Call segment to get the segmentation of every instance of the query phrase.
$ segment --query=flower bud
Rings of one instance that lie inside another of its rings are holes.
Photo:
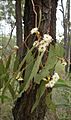
[[[14,50],[18,50],[19,48],[16,44],[14,47]]]
[[[38,28],[34,28],[31,30],[31,34],[37,33],[38,32]]]

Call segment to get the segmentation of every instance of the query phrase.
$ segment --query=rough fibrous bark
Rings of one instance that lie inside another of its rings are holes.
[[[35,101],[36,94],[37,90],[37,84],[34,88],[34,85],[31,90],[28,92],[30,93],[24,92],[22,95],[16,102],[15,107],[13,109],[14,120],[49,120],[49,118],[54,120],[57,120],[57,116],[56,118],[55,114],[50,113],[50,117],[47,117],[46,112],[46,111],[48,112],[47,108],[45,104],[45,94],[40,101],[39,105],[38,106],[34,112],[32,113],[31,114],[31,109]],[[56,37],[56,13],[57,1],[59,0],[33,0],[35,5],[35,8],[37,12],[38,18],[39,16],[39,14],[38,5],[42,12],[42,18],[41,23],[39,28],[40,32],[42,35],[45,34],[49,33],[54,39],[55,41]],[[25,25],[24,29],[25,33],[24,38],[26,38],[29,34],[31,29],[35,27],[35,14],[33,10],[33,6],[31,0],[26,0],[25,3],[24,21],[24,25]],[[35,35],[31,36],[30,36],[26,43],[27,43],[27,44],[29,48],[31,47],[33,43],[36,38],[33,36]],[[24,50],[23,54],[25,55],[26,51],[26,47],[24,45]],[[36,21],[39,21],[39,17],[38,20]],[[37,24],[38,26],[38,23]],[[52,116],[54,117],[51,117]]]

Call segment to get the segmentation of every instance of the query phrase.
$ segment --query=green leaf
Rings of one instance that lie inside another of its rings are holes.
[[[29,79],[30,75],[34,65],[34,58],[32,54],[32,53],[28,55],[31,55],[27,57],[29,58],[26,60],[26,66],[28,66],[25,71],[24,81],[27,81],[25,80]]]
[[[10,99],[8,96],[4,95],[5,96],[1,95],[0,94],[0,99]]]
[[[3,97],[5,93],[8,88],[9,85],[11,81],[10,79],[7,80],[6,78],[3,89],[2,90],[2,95]],[[2,104],[4,100],[2,98],[1,102],[2,100]]]
[[[65,66],[60,62],[62,61],[58,61],[58,62],[55,67],[55,70],[59,75],[62,80],[65,75]]]
[[[51,45],[50,48],[48,58],[45,64],[45,65],[42,70],[38,73],[36,75],[34,79],[34,81],[38,84],[40,84],[40,82],[43,78],[48,76],[50,72],[51,69],[55,70],[54,69],[54,68],[57,62],[57,59],[55,54],[55,50],[54,46]]]
[[[23,90],[25,83],[26,85],[26,80],[28,80],[30,76],[32,70],[35,62],[34,59],[34,57],[32,56],[30,56],[29,61],[27,58],[26,65],[27,66],[25,70],[24,80],[24,84],[22,84],[21,88],[21,92]]]
[[[64,107],[69,109],[70,107],[71,109],[71,104],[69,104],[67,103],[68,104],[63,103],[65,104],[61,103],[62,104],[58,103],[57,102],[56,107]]]
[[[8,69],[10,65],[11,59],[11,55],[10,55],[7,61],[6,65],[6,69]]]
[[[0,89],[3,88],[3,81],[4,80],[0,79]]]
[[[24,90],[26,91],[28,88],[30,84],[30,82],[36,75],[39,69],[39,68],[41,61],[42,58],[44,53],[41,53],[41,55],[38,55],[38,56],[33,67],[31,71],[31,73],[29,77],[26,81],[24,85]]]
[[[33,112],[39,103],[41,98],[42,97],[44,93],[46,88],[45,87],[45,83],[46,82],[42,81],[38,89],[36,96],[36,100],[31,110],[31,112]]]
[[[63,46],[59,43],[55,45],[55,51],[56,55],[60,57],[64,57],[64,50]]]
[[[56,111],[56,107],[54,103],[52,101],[51,97],[51,93],[47,93],[46,97],[46,101],[45,101],[48,108],[52,110],[54,113]]]
[[[71,81],[67,81],[60,79],[56,82],[56,83],[54,87],[54,88],[61,87],[67,87],[71,89]]]
[[[2,79],[3,73],[4,75],[6,71],[3,63],[3,60],[1,58],[0,63],[0,90],[3,86],[4,80]]]
[[[18,68],[19,64],[18,56],[17,58],[16,56],[14,63],[13,72],[16,72]]]
[[[5,81],[6,83],[9,77],[10,76],[6,73],[5,73],[1,75],[0,78],[0,88],[3,88],[3,86],[5,83]],[[8,75],[8,76],[7,77],[7,75]]]
[[[49,75],[49,71],[47,70],[49,70],[47,66],[45,67],[38,73],[36,75],[34,78],[34,81],[38,84],[40,84],[40,81],[45,77]]]
[[[52,44],[50,47],[48,58],[46,62],[46,67],[47,65],[48,69],[52,69],[55,65],[57,62],[57,58],[55,52],[55,48]]]
[[[10,85],[9,83],[8,88],[13,99],[17,98],[16,97],[15,91],[14,90],[11,84]]]
[[[0,63],[0,76],[6,72],[5,65],[4,67],[3,60],[1,58]]]
[[[10,80],[8,80],[5,84],[3,90],[2,91],[2,95],[3,97],[4,95],[5,94],[7,89],[9,89],[10,94],[11,94],[13,99],[15,99],[16,95],[14,90],[11,84],[10,85]],[[3,98],[2,96],[1,102],[2,100],[2,104],[4,100]]]
[[[34,47],[33,47],[29,50],[28,51],[26,55],[23,59],[21,63],[19,65],[17,72],[19,72],[24,64],[30,53],[33,51]]]

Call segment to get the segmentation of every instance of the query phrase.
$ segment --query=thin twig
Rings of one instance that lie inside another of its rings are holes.
[[[35,9],[35,5],[33,1],[34,0],[31,0],[33,6],[33,10],[35,14],[35,27],[37,27],[37,13]]]

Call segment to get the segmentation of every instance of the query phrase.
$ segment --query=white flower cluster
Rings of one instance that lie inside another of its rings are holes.
[[[39,46],[38,50],[41,52],[45,51],[47,46],[49,46],[49,45],[52,41],[52,37],[48,34],[44,34],[42,42],[41,40]]]
[[[52,37],[48,34],[44,34],[43,40],[47,42],[48,42],[48,45],[51,41],[52,43]]]
[[[51,81],[48,81],[50,82],[46,84],[46,87],[48,87],[52,88],[59,79],[59,77],[58,73],[55,73],[52,77]]]
[[[44,34],[42,41],[38,42],[40,41],[35,41],[33,45],[33,46],[37,46],[36,47],[38,46],[38,51],[41,52],[45,51],[43,52],[45,52],[47,46],[49,46],[49,45],[52,41],[52,37],[48,34]]]

